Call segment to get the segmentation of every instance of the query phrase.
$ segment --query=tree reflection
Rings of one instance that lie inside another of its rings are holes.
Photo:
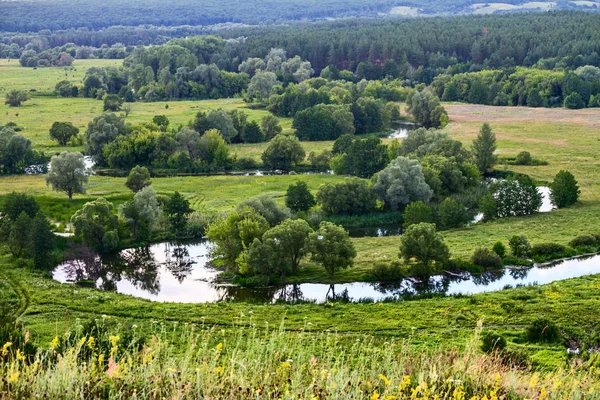
[[[509,269],[509,272],[510,276],[516,280],[524,280],[527,276],[529,272],[529,270],[527,269]]]
[[[181,283],[191,275],[195,261],[191,258],[187,246],[177,245],[173,247],[167,244],[165,251],[165,266],[180,283]]]
[[[472,278],[473,283],[478,286],[482,285],[486,286],[502,278],[505,274],[505,270],[500,270],[498,271],[491,271],[473,275]]]

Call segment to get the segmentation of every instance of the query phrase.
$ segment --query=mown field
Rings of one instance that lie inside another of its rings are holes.
[[[154,303],[127,296],[58,284],[47,277],[16,266],[10,256],[0,256],[0,297],[6,299],[17,312],[35,341],[46,345],[54,336],[72,328],[82,321],[106,315],[121,322],[130,321],[148,329],[154,326],[152,321],[166,324],[192,322],[223,329],[225,338],[231,336],[241,324],[278,326],[284,320],[286,331],[306,330],[314,333],[330,330],[337,340],[354,340],[368,335],[376,341],[375,348],[390,338],[406,339],[412,344],[429,348],[462,348],[481,320],[484,330],[499,331],[509,340],[509,347],[527,354],[538,368],[566,366],[565,344],[531,344],[524,340],[525,327],[541,315],[556,322],[566,337],[592,338],[600,322],[598,315],[600,276],[583,277],[544,286],[513,289],[461,298],[440,298],[389,304],[259,305],[231,303],[190,305]],[[523,150],[530,151],[534,157],[548,161],[548,166],[530,167],[496,166],[528,174],[541,183],[549,182],[560,169],[569,169],[580,182],[582,194],[580,203],[571,208],[520,218],[510,218],[443,233],[454,257],[468,258],[476,246],[487,246],[516,234],[526,234],[532,243],[555,242],[564,244],[577,235],[600,230],[600,183],[596,182],[599,169],[600,109],[575,111],[446,104],[451,122],[445,130],[469,146],[483,122],[489,122],[497,135],[500,156],[514,156]],[[229,176],[153,178],[153,185],[160,194],[183,193],[196,211],[227,212],[249,197],[263,193],[272,194],[281,202],[288,184],[304,179],[314,193],[321,184],[345,179],[339,176],[315,174],[290,176]],[[14,121],[25,128],[22,133],[31,139],[37,148],[52,152],[62,150],[50,141],[46,131],[54,120],[72,121],[82,129],[102,108],[100,100],[66,99],[36,95],[20,109],[9,109],[0,101],[0,121]],[[0,177],[0,197],[15,190],[34,195],[48,215],[63,222],[87,201],[102,196],[118,205],[131,197],[131,193],[124,185],[125,179],[91,176],[87,194],[75,196],[73,201],[47,187],[42,176]],[[228,109],[245,106],[240,99],[218,101],[182,102],[156,103],[134,103],[128,121],[148,121],[155,113],[168,115],[172,124],[185,124],[197,111],[220,107]],[[364,279],[375,262],[396,259],[398,251],[399,237],[353,239],[358,252],[355,267],[340,272],[336,278],[339,282]],[[37,70],[14,70],[10,79],[0,70],[0,83],[5,88],[38,85],[40,92],[54,86],[48,80],[59,79],[55,69]],[[237,155],[259,158],[266,144],[231,146]],[[308,265],[299,278],[304,281],[324,281],[324,273]],[[307,152],[331,148],[332,142],[303,143]],[[253,120],[266,115],[266,111],[245,109]],[[285,130],[291,130],[291,120],[281,120]],[[35,76],[39,71],[47,75],[39,83]],[[5,61],[0,67],[12,70]]]

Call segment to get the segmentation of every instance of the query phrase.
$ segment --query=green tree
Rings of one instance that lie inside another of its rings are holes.
[[[88,174],[85,167],[84,158],[81,153],[73,152],[62,152],[60,155],[52,157],[50,164],[50,169],[46,179],[46,184],[52,186],[53,190],[66,193],[70,201],[75,193],[85,194],[85,186],[88,181]]]
[[[238,211],[248,206],[266,219],[270,226],[276,226],[291,216],[289,208],[283,207],[279,207],[272,196],[267,194],[263,194],[244,201],[238,206]]]
[[[136,167],[132,168],[130,172],[126,181],[125,186],[131,190],[136,193],[146,187],[151,185],[150,174],[148,168],[137,165]]]
[[[120,135],[124,134],[126,130],[122,119],[114,114],[110,113],[105,113],[95,118],[89,123],[85,134],[86,144],[86,154],[92,156],[97,165],[102,166],[106,165],[106,160],[104,156],[103,149],[105,145],[112,142]]]
[[[485,173],[492,169],[497,162],[497,157],[494,153],[496,149],[496,137],[488,123],[484,123],[477,138],[473,142],[472,149],[475,162],[481,173]]]
[[[466,207],[453,199],[448,197],[440,204],[438,212],[439,222],[442,229],[451,229],[464,227],[469,222],[469,218]]]
[[[9,105],[9,107],[19,107],[21,106],[23,102],[29,100],[29,96],[27,92],[23,90],[19,90],[16,89],[12,90],[6,94],[5,103]]]
[[[296,276],[301,259],[308,253],[309,235],[313,231],[306,221],[300,219],[294,220],[289,219],[265,232],[262,238],[262,243],[270,248],[270,256],[283,260],[290,268],[292,274]]]
[[[352,142],[347,151],[344,157],[344,170],[348,174],[364,178],[369,178],[387,166],[389,159],[387,151],[387,146],[381,142],[380,138],[368,138],[366,139],[357,139]]]
[[[151,121],[162,129],[166,129],[169,126],[170,122],[167,116],[163,115],[155,115]]]
[[[408,97],[407,102],[407,111],[412,114],[416,122],[427,128],[436,128],[443,127],[448,120],[447,112],[441,105],[438,97],[433,94],[428,88],[420,92],[416,91],[413,95]]]
[[[261,156],[263,162],[267,168],[276,169],[288,170],[299,163],[305,158],[306,154],[297,137],[283,134],[279,134],[270,141],[268,146]]]
[[[309,190],[306,181],[298,181],[297,183],[289,185],[286,194],[286,206],[295,212],[307,211],[311,208],[317,204],[315,198]]]
[[[114,94],[109,94],[104,97],[103,108],[104,111],[108,111],[113,112],[120,111],[122,106],[123,101],[118,95]]]
[[[529,215],[539,210],[542,204],[542,196],[532,180],[526,176],[521,176],[517,179],[508,179],[500,181],[495,184],[494,194],[497,210],[497,216],[501,218],[512,216],[520,216]]]
[[[259,143],[265,141],[265,135],[257,122],[254,120],[247,124],[245,131],[242,137],[243,143]]]
[[[23,211],[31,218],[33,218],[39,213],[40,208],[34,197],[23,193],[12,192],[5,196],[4,201],[0,209],[0,213],[11,221],[15,221]]]
[[[104,251],[109,251],[115,248],[114,236],[116,235],[118,246],[118,217],[113,212],[113,204],[101,197],[93,201],[87,203],[71,217],[71,222],[75,229],[75,235],[82,238],[83,242],[88,246]]]
[[[400,255],[407,264],[414,258],[417,264],[412,268],[415,275],[425,277],[430,275],[434,271],[430,268],[432,262],[443,264],[449,259],[449,250],[441,235],[436,232],[435,224],[421,223],[409,227],[400,239]]]
[[[282,132],[282,127],[280,126],[278,118],[274,116],[269,114],[262,118],[260,126],[267,140],[270,140]]]
[[[55,248],[55,237],[52,231],[51,224],[45,216],[40,212],[35,217],[32,222],[31,228],[30,249],[31,254],[33,254],[33,262],[34,268],[41,270],[47,270],[53,266],[51,255]]]
[[[492,221],[498,217],[498,206],[496,200],[491,193],[487,193],[489,194],[484,195],[479,202],[478,207],[479,211],[483,214],[483,221],[486,222]]]
[[[348,152],[353,143],[355,138],[353,134],[343,134],[336,139],[333,145],[332,153],[335,155],[343,154]]]
[[[346,179],[344,182],[332,183],[328,183],[319,187],[316,198],[324,213],[331,215],[343,214],[348,215],[359,215],[375,211],[377,204],[377,195],[365,180],[357,178]]]
[[[218,220],[210,224],[206,232],[206,237],[214,246],[211,251],[211,256],[217,260],[217,263],[223,266],[232,272],[246,274],[250,271],[239,268],[245,264],[240,257],[245,250],[253,243],[255,239],[260,239],[269,228],[269,224],[265,218],[249,207],[245,207],[241,209],[231,212],[224,218]]]
[[[79,132],[79,128],[75,127],[71,122],[54,122],[49,132],[52,139],[57,141],[61,146],[66,146],[71,139],[72,138],[77,136]]]
[[[569,109],[580,109],[585,107],[585,102],[582,98],[580,94],[578,92],[574,92],[565,97],[564,104],[564,106]]]
[[[531,250],[531,246],[526,236],[524,235],[513,235],[509,240],[509,245],[512,254],[516,257],[521,258],[525,258],[530,254]]]
[[[381,200],[385,202],[386,209],[396,210],[409,203],[420,200],[426,202],[430,200],[433,194],[432,190],[426,182],[421,166],[417,160],[410,159],[400,156],[391,162],[387,167],[377,174],[376,182],[373,188]]]
[[[252,99],[256,98],[259,101],[266,100],[270,96],[272,88],[279,83],[277,79],[277,75],[272,72],[258,70],[255,74],[251,79],[250,83],[247,90],[248,96]]]
[[[25,253],[30,244],[31,218],[24,212],[22,212],[13,223],[10,233],[8,245],[12,254],[15,258],[19,258],[25,255]]]
[[[556,174],[553,181],[550,185],[550,197],[553,204],[560,208],[567,207],[577,202],[580,194],[578,183],[572,173],[568,171],[562,170]]]
[[[168,216],[170,226],[173,233],[180,234],[185,231],[187,223],[187,215],[193,211],[190,207],[189,201],[182,196],[177,190],[167,203],[165,211]]]
[[[409,226],[421,223],[433,223],[435,218],[434,217],[434,213],[432,207],[426,204],[422,201],[415,201],[407,205],[404,211],[403,216],[403,224],[404,228],[408,228]]]
[[[222,136],[216,129],[210,129],[204,133],[197,143],[197,152],[200,159],[213,169],[223,169],[229,167],[233,162],[231,158],[229,148]]]
[[[354,258],[356,257],[356,251],[347,231],[341,227],[329,222],[321,222],[318,230],[309,234],[309,244],[311,256],[311,260],[320,264],[324,267],[328,274],[329,278],[333,280],[336,271],[352,266]]]
[[[148,240],[160,219],[162,213],[155,190],[150,186],[146,186],[137,192],[132,200],[122,205],[119,210],[122,217],[126,224],[130,229],[131,233],[135,240]]]

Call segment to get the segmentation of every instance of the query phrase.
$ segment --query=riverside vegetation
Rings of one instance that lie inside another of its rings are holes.
[[[49,271],[65,257],[95,262],[97,255],[163,240],[208,237],[214,245],[211,263],[224,272],[222,277],[247,286],[299,282],[397,281],[407,276],[424,280],[443,271],[476,273],[517,264],[525,265],[599,251],[596,138],[588,132],[598,127],[594,73],[590,68],[560,78],[562,91],[589,94],[587,110],[512,108],[441,103],[439,97],[465,76],[454,73],[440,94],[439,79],[427,87],[390,80],[357,80],[365,66],[354,74],[330,68],[316,79],[310,62],[277,49],[251,59],[235,74],[190,58],[187,72],[173,63],[157,76],[141,73],[154,65],[152,52],[162,53],[181,63],[187,53],[173,44],[132,52],[124,68],[111,68],[111,62],[74,60],[73,69],[21,68],[6,82],[6,95],[35,83],[41,90],[1,106],[7,117],[0,132],[0,205],[2,209],[0,279],[2,392],[10,397],[117,398],[121,397],[238,398],[432,398],[597,398],[598,335],[595,309],[597,276],[482,294],[378,304],[160,304],[74,285],[62,285],[48,279]],[[351,238],[342,226],[363,226],[385,221],[404,225],[403,236]],[[391,127],[400,120],[423,124],[401,140],[387,139]],[[539,214],[541,184],[547,184],[557,210]],[[282,176],[243,175],[257,169],[281,170]],[[199,51],[213,39],[180,42]],[[34,163],[43,173],[50,160],[49,174],[22,175]],[[507,92],[516,93],[511,76],[499,81]],[[87,160],[79,152],[92,158],[98,175],[87,175]],[[181,98],[232,97],[236,99],[174,101]],[[480,211],[484,222],[470,224]],[[269,71],[252,70],[262,62]],[[426,240],[428,252],[417,244]]]

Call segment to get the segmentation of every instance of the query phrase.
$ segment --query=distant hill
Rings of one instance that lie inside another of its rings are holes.
[[[0,0],[0,31],[23,32],[35,32],[47,29],[54,30],[76,28],[85,28],[97,30],[116,25],[133,26],[148,24],[161,26],[202,25],[211,25],[225,23],[238,23],[254,25],[268,25],[293,21],[313,21],[351,17],[390,18],[441,15],[441,16],[569,9],[600,11],[600,2],[583,0],[532,1],[506,0],[501,3],[486,3],[481,0],[266,0],[230,0],[226,1],[204,0],[103,0]]]

